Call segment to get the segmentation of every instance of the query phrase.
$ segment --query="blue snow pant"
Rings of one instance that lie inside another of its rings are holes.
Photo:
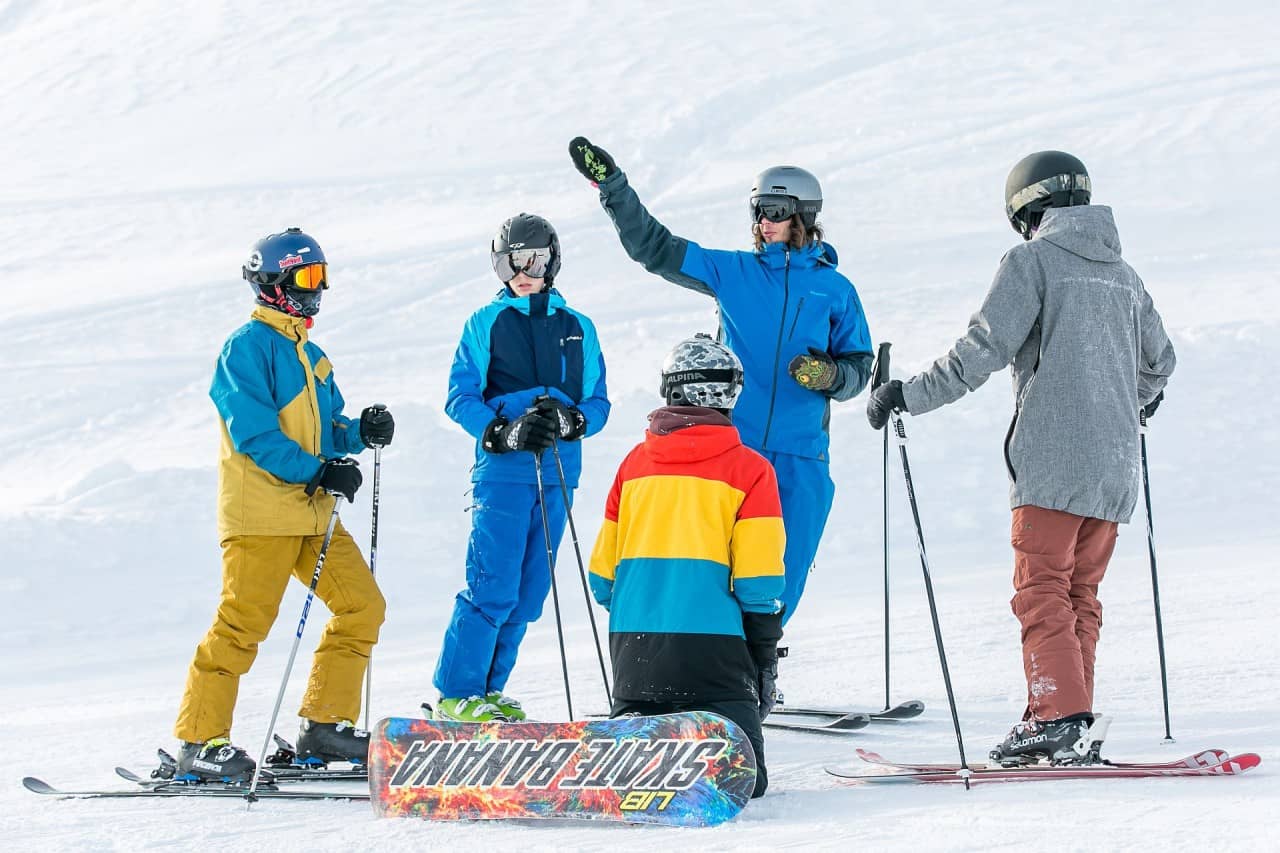
[[[775,452],[763,453],[773,466],[778,482],[786,540],[784,556],[785,574],[785,589],[781,600],[785,606],[783,625],[795,614],[820,542],[833,501],[835,487],[830,477],[828,461]]]
[[[482,482],[474,484],[471,529],[466,560],[466,588],[457,595],[452,619],[448,627],[433,681],[442,698],[466,698],[504,690],[529,622],[539,619],[551,582],[537,486],[527,484]],[[557,551],[566,523],[566,513],[558,481],[547,486],[543,498],[547,514],[553,555]]]

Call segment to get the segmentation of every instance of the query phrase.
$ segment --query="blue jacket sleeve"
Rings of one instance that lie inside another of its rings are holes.
[[[278,411],[266,379],[270,374],[270,353],[244,334],[228,340],[219,358],[210,390],[210,396],[226,427],[235,450],[246,455],[259,467],[286,482],[307,484],[323,463],[280,430]]]
[[[634,260],[642,264],[648,272],[657,274],[676,284],[701,293],[714,296],[719,282],[715,265],[700,246],[673,234],[649,213],[627,181],[625,174],[620,169],[598,185],[601,204],[614,223],[624,250]]]
[[[584,371],[582,399],[577,403],[577,407],[583,414],[586,424],[585,438],[600,432],[607,422],[612,407],[607,397],[605,363],[594,324],[584,315],[574,311],[584,331],[583,350]]]
[[[840,313],[832,318],[830,351],[835,359],[838,374],[835,384],[825,392],[829,398],[839,401],[848,400],[860,393],[869,381],[874,355],[868,324],[856,291],[850,282],[847,299],[841,307]]]
[[[489,323],[484,312],[476,312],[466,323],[453,360],[445,409],[448,416],[460,425],[474,438],[480,439],[486,427],[498,414],[484,401],[483,392],[486,386],[490,358],[489,337]]]

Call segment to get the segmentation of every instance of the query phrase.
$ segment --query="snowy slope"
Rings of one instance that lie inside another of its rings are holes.
[[[217,427],[206,393],[216,350],[251,308],[238,265],[257,236],[296,223],[318,237],[332,261],[333,285],[313,335],[333,357],[351,407],[387,401],[400,429],[385,457],[378,572],[392,606],[376,657],[375,716],[412,713],[423,698],[462,571],[469,441],[441,412],[447,365],[464,318],[496,289],[485,248],[499,221],[523,208],[551,218],[564,241],[563,292],[597,322],[609,365],[613,420],[587,447],[577,526],[589,549],[609,479],[655,404],[656,366],[673,341],[715,323],[710,302],[656,280],[626,258],[592,191],[571,168],[564,147],[579,132],[610,149],[659,219],[705,246],[744,247],[748,182],[759,169],[784,161],[812,168],[825,186],[824,225],[863,301],[876,339],[894,341],[895,374],[906,376],[945,352],[979,302],[1000,254],[1017,239],[1002,217],[1002,180],[1013,161],[1036,148],[1067,148],[1090,164],[1098,202],[1114,206],[1129,261],[1143,274],[1178,348],[1179,367],[1149,437],[1176,746],[1164,748],[1143,518],[1124,530],[1106,585],[1097,706],[1115,716],[1110,753],[1151,758],[1208,746],[1280,756],[1273,710],[1280,703],[1274,602],[1280,445],[1272,366],[1280,360],[1280,277],[1271,203],[1280,192],[1280,64],[1273,58],[1280,17],[1271,3],[1083,3],[1070,15],[1005,1],[967,12],[921,3],[798,4],[789,19],[754,5],[649,3],[628,12],[581,0],[533,8],[488,2],[117,2],[0,2],[0,241],[0,360],[6,416],[0,420],[0,675],[8,711],[0,739],[0,836],[14,849],[186,847],[300,849],[577,848],[596,847],[1015,849],[1263,847],[1280,785],[1268,767],[1243,780],[1066,783],[959,790],[842,788],[820,771],[861,744],[907,758],[947,759],[955,752],[900,475],[891,471],[894,699],[924,698],[927,716],[839,743],[796,734],[769,737],[771,793],[730,825],[704,832],[569,826],[443,825],[375,820],[362,805],[265,803],[248,812],[228,802],[45,802],[20,789],[28,772],[58,783],[111,784],[114,764],[146,768],[156,746],[173,747],[171,726],[190,655],[211,619],[220,577],[213,504]],[[911,457],[969,755],[980,757],[1021,712],[1021,665],[1009,591],[1008,507],[1000,444],[1013,405],[1003,376],[953,407],[908,423]],[[832,425],[837,505],[799,616],[790,623],[782,686],[792,701],[873,704],[882,697],[879,437],[865,426],[862,397],[836,410]],[[241,693],[235,736],[254,753],[262,741],[303,596],[295,588]],[[564,714],[553,619],[533,626],[510,688],[540,718]],[[605,707],[569,543],[559,562],[577,707]],[[368,542],[368,490],[343,517],[360,542]],[[307,659],[301,655],[282,715],[289,736]],[[315,610],[304,648],[319,636]]]

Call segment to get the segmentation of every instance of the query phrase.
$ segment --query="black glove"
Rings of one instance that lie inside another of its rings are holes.
[[[537,410],[533,410],[510,422],[503,418],[498,418],[489,424],[482,438],[482,446],[487,452],[498,454],[516,450],[523,450],[539,454],[553,444],[557,431],[557,423],[553,418]]]
[[[892,380],[874,389],[870,395],[867,407],[867,417],[872,428],[878,430],[884,427],[888,421],[891,411],[908,412],[902,389],[902,382],[898,380]]]
[[[366,446],[373,447],[385,447],[390,445],[394,432],[394,420],[384,404],[376,404],[364,409],[361,416],[359,430],[361,439]]]
[[[574,441],[581,439],[586,432],[586,424],[585,417],[578,408],[566,405],[557,399],[549,396],[543,396],[535,400],[535,407],[537,411],[541,412],[554,419],[557,425],[557,435],[561,440]]]
[[[585,137],[576,137],[569,143],[569,153],[576,169],[594,185],[600,183],[617,171],[617,166],[609,154],[602,149],[592,144]]]
[[[771,665],[757,668],[757,682],[759,693],[759,708],[760,718],[762,722],[767,718],[777,703],[779,697],[777,692],[776,685],[778,674],[776,659]]]
[[[321,489],[331,494],[340,495],[349,502],[353,501],[356,492],[362,483],[362,476],[356,461],[348,458],[338,458],[325,461],[319,470],[306,485],[305,492],[308,496],[313,496],[317,489]]]
[[[1162,390],[1154,399],[1141,409],[1145,419],[1150,419],[1164,398],[1164,391]]]
[[[788,371],[792,378],[803,387],[816,391],[829,390],[835,383],[838,374],[835,362],[827,352],[814,347],[808,347],[808,354],[798,355],[789,362]]]

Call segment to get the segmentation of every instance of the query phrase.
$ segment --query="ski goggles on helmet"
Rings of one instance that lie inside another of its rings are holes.
[[[532,278],[544,278],[551,264],[553,256],[551,247],[519,249],[500,254],[495,264],[495,270],[501,281],[508,284],[518,273],[523,273]]]
[[[794,197],[778,195],[761,195],[751,199],[750,204],[753,223],[758,223],[763,218],[776,223],[787,221],[798,212],[798,202]]]
[[[327,277],[327,264],[322,262],[295,267],[282,273],[282,284],[301,290],[311,291],[328,288]]]

